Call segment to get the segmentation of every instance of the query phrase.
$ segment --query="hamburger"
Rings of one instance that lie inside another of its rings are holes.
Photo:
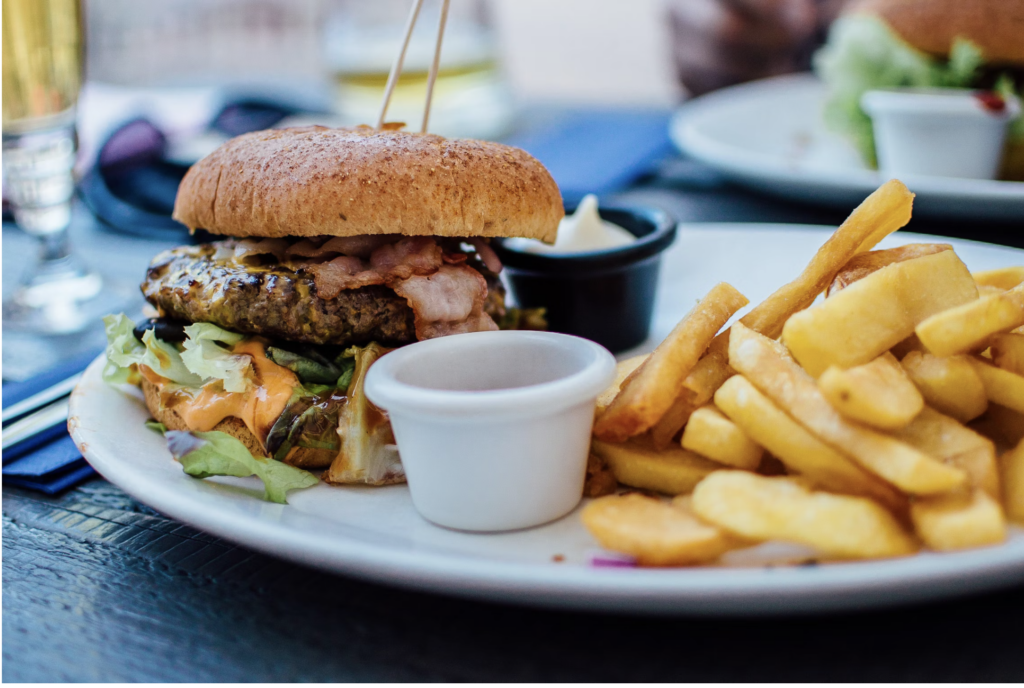
[[[219,240],[167,250],[153,258],[141,287],[156,316],[138,325],[122,315],[107,317],[108,361],[104,376],[111,382],[132,382],[141,386],[149,412],[165,429],[193,433],[221,432],[239,441],[253,457],[271,458],[296,467],[326,469],[322,477],[329,483],[387,484],[405,480],[387,418],[364,397],[361,384],[369,366],[393,347],[452,334],[520,327],[521,314],[505,306],[500,262],[488,243],[494,237],[527,237],[553,243],[563,211],[559,189],[543,165],[522,150],[494,143],[365,127],[334,129],[317,126],[254,132],[232,139],[190,168],[179,186],[173,216],[190,229],[217,235]]]
[[[824,118],[831,127],[849,137],[870,167],[877,166],[871,119],[860,107],[861,94],[872,89],[903,87],[939,87],[992,91],[1003,98],[1024,93],[1024,0],[858,0],[847,5],[843,15],[831,26],[827,42],[814,57],[814,69],[828,89]],[[1024,180],[1024,116],[1011,122],[1000,175],[1003,179]]]

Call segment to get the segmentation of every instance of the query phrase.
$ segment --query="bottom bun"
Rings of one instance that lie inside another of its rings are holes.
[[[143,378],[141,385],[147,407],[155,419],[162,423],[170,430],[189,430],[183,418],[172,406],[167,406],[157,386]],[[249,429],[240,418],[228,417],[217,424],[212,430],[223,432],[234,437],[244,444],[253,456],[269,457],[262,443]],[[284,463],[302,468],[326,468],[333,462],[337,452],[325,449],[294,447],[285,458]]]

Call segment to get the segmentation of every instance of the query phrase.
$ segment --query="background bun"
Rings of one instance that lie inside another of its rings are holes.
[[[147,407],[154,418],[165,425],[170,430],[188,430],[186,423],[174,408],[165,406],[158,388],[152,383],[143,378],[141,385]],[[240,419],[235,417],[228,417],[215,426],[213,430],[224,432],[241,441],[254,456],[268,456],[262,444]],[[336,453],[329,450],[296,447],[285,457],[285,463],[303,468],[326,468],[332,463]]]
[[[939,56],[948,55],[953,39],[959,36],[969,39],[981,48],[988,64],[1024,64],[1024,0],[861,0],[852,5],[848,11],[873,14],[882,18],[907,42],[922,51]]]
[[[179,188],[173,216],[192,230],[201,228],[216,234],[260,237],[383,234],[504,237],[519,236],[554,242],[564,212],[558,187],[542,164],[523,150],[495,143],[392,131],[377,131],[367,126],[339,129],[316,126],[253,132],[232,139],[190,168]]]

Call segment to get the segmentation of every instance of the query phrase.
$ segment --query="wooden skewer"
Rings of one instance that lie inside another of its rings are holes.
[[[392,65],[375,128],[379,130],[383,125],[389,103],[402,68],[403,63],[418,16],[424,0],[414,0],[405,28],[403,41],[400,51]]]
[[[429,73],[426,96],[421,133],[427,133],[433,91],[438,71],[444,32],[448,14],[450,0],[443,0],[442,4],[432,65]]]

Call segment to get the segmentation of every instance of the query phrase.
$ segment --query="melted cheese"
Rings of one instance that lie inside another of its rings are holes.
[[[164,387],[169,381],[157,375],[146,366],[140,366],[140,371],[145,378],[159,387],[163,395],[165,404],[174,408],[184,421],[189,430],[201,432],[209,431],[226,418],[231,417],[239,418],[261,443],[265,442],[270,429],[283,412],[295,389],[299,384],[297,376],[291,371],[274,363],[266,356],[264,344],[255,338],[234,346],[232,353],[250,356],[254,372],[253,384],[246,392],[238,393],[225,392],[219,383],[210,383],[193,395],[181,389],[164,393]]]

